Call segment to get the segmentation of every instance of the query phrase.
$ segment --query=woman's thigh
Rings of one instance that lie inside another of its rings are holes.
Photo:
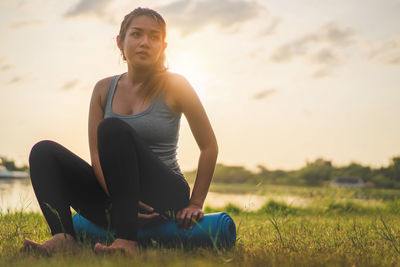
[[[190,190],[188,185],[184,178],[170,170],[166,165],[157,158],[153,158],[153,160],[140,164],[140,171],[141,175],[140,184],[140,199],[145,203],[160,211],[173,209],[174,210],[178,210],[188,205]]]
[[[136,139],[136,145],[138,157],[138,161],[140,180],[140,199],[145,203],[161,211],[173,209],[176,210],[180,209],[188,205],[190,190],[188,185],[184,177],[174,172],[159,159],[141,138],[137,136]]]
[[[37,143],[32,149],[30,158],[31,164],[31,169],[36,173],[31,173],[32,179],[35,184],[35,190],[42,194],[50,193],[64,202],[85,217],[100,225],[106,225],[107,221],[106,216],[106,209],[108,208],[110,201],[98,182],[91,166],[85,161],[66,148],[55,142],[47,140]]]

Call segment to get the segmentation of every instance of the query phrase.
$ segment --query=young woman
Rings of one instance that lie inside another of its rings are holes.
[[[121,251],[127,254],[136,254],[138,250],[137,237],[138,228],[150,222],[154,223],[161,220],[163,214],[174,212],[177,223],[186,229],[194,226],[194,220],[200,221],[204,215],[202,209],[214,171],[218,150],[216,139],[205,111],[194,90],[184,77],[168,72],[165,67],[166,25],[163,19],[156,11],[145,8],[137,8],[127,15],[122,22],[117,42],[128,68],[126,73],[100,80],[94,87],[90,105],[89,118],[89,142],[91,158],[91,166],[62,146],[54,142],[46,140],[38,143],[32,148],[29,158],[32,184],[40,206],[53,235],[51,239],[41,244],[26,239],[21,250],[35,250],[48,254],[61,249],[68,249],[74,252],[80,251],[75,235],[71,218],[70,207],[79,212],[82,216],[103,227],[110,227],[116,231],[116,240],[108,247],[97,242],[93,250],[99,253]],[[191,197],[189,187],[176,160],[176,152],[181,114],[185,115],[201,152],[199,157],[197,174]]]

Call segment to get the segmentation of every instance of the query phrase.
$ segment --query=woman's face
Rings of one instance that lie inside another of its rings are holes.
[[[156,21],[156,20],[146,15],[142,15],[133,19],[128,27],[124,40],[121,40],[120,36],[117,37],[117,43],[119,47],[126,59],[127,63],[135,67],[143,68],[154,66],[166,48],[166,44],[163,39],[162,28]]]

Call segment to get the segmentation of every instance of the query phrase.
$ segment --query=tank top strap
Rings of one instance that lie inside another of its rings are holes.
[[[111,112],[112,108],[111,110],[112,101],[116,87],[116,86],[121,75],[120,73],[119,75],[117,75],[113,76],[109,86],[106,103],[105,110],[110,110]]]

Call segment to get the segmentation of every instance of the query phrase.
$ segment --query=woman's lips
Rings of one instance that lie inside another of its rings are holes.
[[[136,54],[142,57],[148,57],[149,55],[149,53],[145,52],[137,52]]]

